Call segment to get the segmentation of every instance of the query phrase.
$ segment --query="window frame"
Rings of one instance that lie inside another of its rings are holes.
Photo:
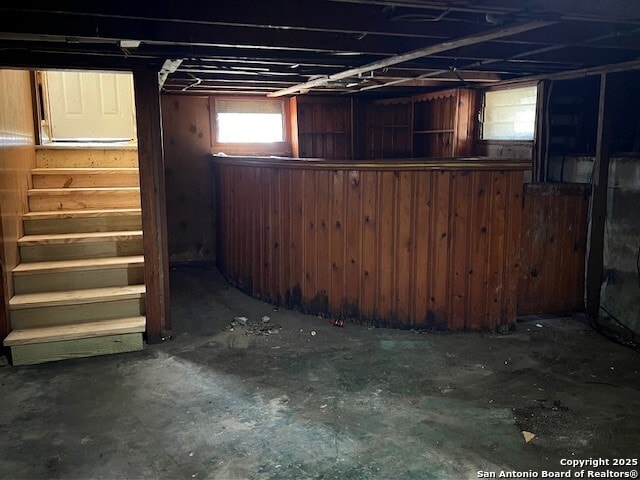
[[[212,154],[223,153],[227,155],[258,156],[291,156],[292,152],[291,139],[291,124],[289,98],[278,98],[274,99],[251,96],[235,96],[215,95],[209,97],[210,114],[211,124]],[[259,143],[240,143],[218,142],[218,128],[216,102],[224,100],[257,102],[280,103],[282,107],[283,119],[283,142]]]
[[[538,82],[524,82],[511,85],[496,85],[482,89],[481,93],[480,108],[478,114],[478,121],[479,127],[477,131],[477,141],[481,144],[489,145],[494,144],[525,145],[530,145],[535,144],[538,133],[538,120],[540,100],[540,90]],[[484,129],[484,120],[486,101],[486,92],[510,90],[529,87],[536,87],[536,98],[533,134],[531,139],[526,140],[522,139],[483,139]]]

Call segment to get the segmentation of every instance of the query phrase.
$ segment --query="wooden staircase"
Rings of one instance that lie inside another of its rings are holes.
[[[37,153],[37,167],[32,172],[32,188],[28,193],[29,212],[23,216],[24,236],[18,240],[21,262],[12,273],[15,295],[9,300],[12,331],[4,341],[4,346],[10,347],[14,366],[72,358],[142,350],[142,334],[145,330],[144,303],[145,290],[137,152],[135,148],[71,148],[41,147]]]

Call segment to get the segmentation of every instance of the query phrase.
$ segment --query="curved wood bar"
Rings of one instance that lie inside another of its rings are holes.
[[[315,160],[245,157],[216,157],[218,206],[218,266],[228,279],[248,294],[272,303],[307,312],[392,327],[461,330],[495,329],[515,324],[516,314],[518,267],[517,263],[522,213],[523,171],[531,167],[528,162],[485,159],[446,159],[337,162]]]

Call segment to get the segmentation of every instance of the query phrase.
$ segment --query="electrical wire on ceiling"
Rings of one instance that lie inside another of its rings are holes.
[[[445,9],[440,15],[435,16],[424,14],[408,14],[396,15],[389,18],[390,21],[400,21],[423,22],[437,22],[443,19],[450,11],[449,9]]]
[[[188,73],[188,74],[191,78],[195,80],[194,83],[190,84],[186,86],[182,89],[183,92],[200,84],[201,82],[202,84],[202,79],[201,79],[190,73]]]

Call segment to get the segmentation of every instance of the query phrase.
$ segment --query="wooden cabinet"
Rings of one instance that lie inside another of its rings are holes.
[[[360,158],[374,159],[397,158],[450,157],[472,155],[475,138],[475,117],[477,106],[475,91],[467,89],[453,89],[435,93],[403,98],[356,101],[348,98],[299,96],[291,99],[292,150],[295,157],[337,160]]]
[[[449,157],[471,155],[473,143],[475,139],[475,123],[474,119],[477,108],[475,91],[467,89],[454,89],[435,93],[397,99],[372,101],[367,104],[366,127],[366,158]]]
[[[311,158],[338,159],[353,159],[353,137],[352,133],[353,111],[352,100],[345,98],[293,97],[290,102],[292,125],[292,149],[294,157]]]
[[[379,100],[369,102],[366,106],[366,143],[365,156],[370,159],[377,158],[410,158],[412,154],[412,128],[413,106],[411,99]]]

